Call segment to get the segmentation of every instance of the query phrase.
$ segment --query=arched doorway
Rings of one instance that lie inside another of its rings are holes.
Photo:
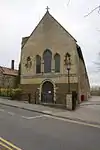
[[[41,97],[41,102],[46,103],[53,103],[54,101],[54,88],[53,84],[49,81],[45,81],[47,82],[44,82],[42,86]]]

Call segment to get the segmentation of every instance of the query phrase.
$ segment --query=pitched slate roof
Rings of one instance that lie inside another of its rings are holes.
[[[83,62],[86,74],[86,76],[88,80],[88,84],[90,85],[88,75],[85,63],[83,56],[82,51],[79,45],[77,43],[76,48],[77,46],[77,50],[79,57]]]
[[[30,36],[21,38],[25,41],[24,42],[22,45],[22,49],[23,48],[25,44],[26,44],[28,40],[34,32],[40,24],[47,14],[48,15],[53,19],[53,20],[59,24],[62,29],[63,27],[63,31],[64,29],[67,34],[68,34],[77,42],[75,38],[61,25],[49,12],[48,10],[43,17],[33,31],[30,35]]]

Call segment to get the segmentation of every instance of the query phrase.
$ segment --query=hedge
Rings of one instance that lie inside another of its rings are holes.
[[[19,88],[15,89],[12,89],[8,88],[10,89],[4,88],[0,88],[0,96],[8,97],[12,97],[10,98],[14,99],[18,97],[19,97],[22,92],[23,91]]]

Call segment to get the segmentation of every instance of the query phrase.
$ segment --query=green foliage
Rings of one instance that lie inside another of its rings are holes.
[[[15,89],[12,89],[8,88],[10,89],[4,88],[0,88],[0,96],[8,97],[12,97],[10,98],[15,99],[19,97],[22,92],[23,91],[19,88]]]

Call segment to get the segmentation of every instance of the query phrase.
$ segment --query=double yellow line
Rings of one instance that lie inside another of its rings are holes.
[[[23,150],[19,148],[8,141],[7,141],[4,139],[0,137],[0,146],[2,146],[2,147],[7,149],[8,150]]]

